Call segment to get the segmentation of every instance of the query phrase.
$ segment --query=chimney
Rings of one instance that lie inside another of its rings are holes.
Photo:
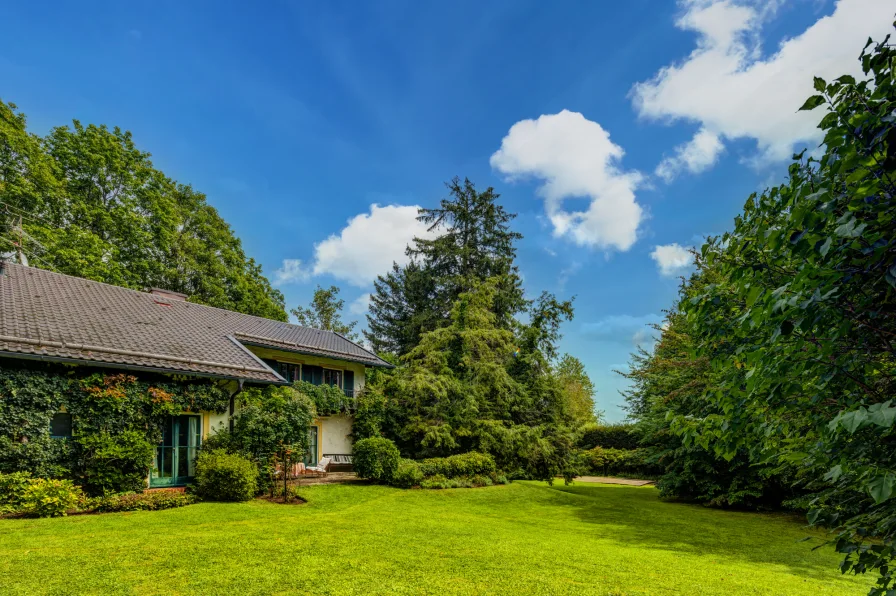
[[[186,294],[164,289],[152,287],[147,290],[152,295],[166,301],[186,301],[188,297]]]

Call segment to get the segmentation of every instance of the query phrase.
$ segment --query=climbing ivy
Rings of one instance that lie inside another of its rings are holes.
[[[168,377],[104,372],[89,368],[11,361],[4,361],[0,374],[0,473],[26,471],[38,476],[67,478],[96,487],[93,492],[132,488],[145,477],[149,470],[151,452],[145,448],[161,442],[163,426],[168,416],[188,411],[224,412],[229,403],[229,392],[217,383],[210,381],[180,380]],[[131,471],[114,481],[107,478],[97,484],[90,480],[101,466],[97,454],[116,452],[132,454]],[[71,414],[73,434],[71,439],[55,439],[50,436],[51,419],[59,411]]]

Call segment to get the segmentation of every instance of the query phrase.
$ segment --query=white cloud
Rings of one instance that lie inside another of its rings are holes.
[[[595,323],[585,324],[582,329],[584,335],[598,340],[611,341],[636,346],[651,342],[654,332],[651,326],[662,322],[662,316],[655,314],[636,316],[624,314],[625,315],[610,315]]]
[[[702,127],[689,142],[683,144],[676,148],[675,156],[665,157],[657,167],[655,173],[667,182],[671,182],[683,169],[693,173],[698,173],[713,165],[724,150],[724,146],[718,135]]]
[[[371,299],[371,293],[365,293],[360,296],[351,303],[349,307],[350,313],[357,315],[362,315],[368,312]]]
[[[642,207],[636,202],[635,191],[644,178],[636,171],[623,171],[619,164],[624,154],[623,149],[611,141],[609,133],[596,122],[588,120],[580,113],[564,110],[559,113],[520,121],[513,125],[502,141],[501,148],[490,157],[491,166],[511,180],[531,177],[540,179],[543,183],[537,192],[545,198],[547,214],[553,226],[555,236],[567,236],[577,244],[606,249],[628,250],[637,239],[638,227],[644,216]],[[566,199],[584,199],[589,203],[585,209],[567,210]]]
[[[306,281],[310,278],[311,273],[303,266],[303,262],[298,259],[284,259],[280,268],[274,271],[274,284],[277,285]]]
[[[339,233],[335,233],[314,246],[314,258],[312,264],[304,268],[302,262],[294,259],[283,260],[283,267],[275,273],[275,283],[285,283],[307,280],[310,276],[329,275],[359,287],[367,287],[381,274],[389,270],[393,262],[406,263],[405,247],[416,237],[431,238],[436,235],[427,230],[427,225],[417,220],[418,206],[380,205],[372,204],[369,213],[362,213],[348,220],[347,224]]]
[[[669,122],[679,120],[697,123],[702,127],[690,142],[678,148],[674,157],[664,159],[656,172],[670,181],[681,170],[698,172],[712,166],[722,149],[722,140],[751,139],[756,140],[760,160],[788,159],[796,143],[818,143],[823,136],[816,127],[821,115],[816,112],[797,112],[804,100],[813,94],[813,75],[830,80],[844,74],[862,75],[857,57],[869,36],[881,41],[890,30],[894,9],[893,0],[839,0],[833,13],[820,19],[796,37],[784,40],[773,54],[763,57],[760,36],[764,22],[774,16],[775,4],[746,0],[688,0],[681,2],[684,12],[675,25],[697,33],[696,47],[686,59],[660,69],[653,78],[635,85],[632,94],[634,106],[641,117]]]
[[[693,265],[694,261],[694,257],[691,253],[689,248],[683,247],[676,243],[655,246],[654,250],[649,255],[657,264],[661,275],[666,276],[672,276],[682,272]]]

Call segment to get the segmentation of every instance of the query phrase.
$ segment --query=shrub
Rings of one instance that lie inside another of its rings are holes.
[[[438,474],[433,476],[425,478],[420,484],[421,488],[428,489],[442,489],[453,488],[456,486],[456,482],[449,479],[442,475]]]
[[[397,470],[401,460],[399,450],[391,440],[377,437],[373,437],[359,440],[354,444],[352,456],[354,470],[359,477],[381,482],[389,482]]]
[[[96,512],[113,512],[147,510],[149,511],[180,507],[194,503],[195,497],[182,491],[172,490],[159,490],[139,493],[125,493],[100,497],[88,501],[87,508]]]
[[[594,424],[584,426],[578,444],[580,448],[588,450],[598,447],[609,449],[623,449],[634,450],[640,446],[640,438],[635,431],[635,426],[631,424],[624,424],[606,425]]]
[[[262,389],[256,388],[247,389],[241,393],[241,407],[235,419],[232,431],[223,429],[215,434],[212,442],[206,442],[227,451],[243,454],[256,463],[259,474],[257,481],[259,489],[267,489],[273,477],[270,473],[288,450],[300,456],[308,450],[310,445],[308,430],[314,416],[314,405],[309,397],[292,387],[281,387],[269,386]]]
[[[198,457],[196,466],[195,487],[196,493],[203,499],[222,501],[246,501],[252,499],[258,491],[258,480],[259,474],[256,465],[246,457],[236,454],[227,453],[220,450],[203,450]]]
[[[0,474],[0,515],[20,510],[22,505],[27,488],[33,480],[31,474],[27,472],[17,472],[10,474]]]
[[[391,485],[401,488],[411,488],[418,485],[423,481],[424,477],[420,464],[414,460],[401,460],[398,468],[394,474],[391,481]]]
[[[421,464],[421,470],[425,476],[441,475],[450,478],[454,478],[463,476],[488,475],[496,471],[495,459],[490,455],[476,452],[469,452],[442,458],[432,458],[424,460]]]
[[[488,476],[482,475],[475,475],[469,479],[474,487],[480,487],[491,486],[493,483],[492,479]]]
[[[81,448],[83,479],[82,485],[87,492],[94,495],[144,490],[156,447],[146,439],[145,433],[138,431],[126,431],[115,436],[105,432],[79,437],[77,442]]]
[[[35,478],[30,480],[22,496],[20,510],[30,516],[43,517],[52,517],[65,516],[68,510],[76,509],[83,498],[83,491],[69,480]]]

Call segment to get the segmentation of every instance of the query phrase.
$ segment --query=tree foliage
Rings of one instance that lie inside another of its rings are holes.
[[[876,570],[880,576],[873,594],[891,593],[893,586],[892,564],[896,545],[896,363],[893,345],[896,340],[896,123],[896,90],[893,79],[896,49],[869,41],[860,58],[866,80],[845,76],[830,82],[815,78],[815,94],[802,109],[827,109],[818,126],[826,133],[821,156],[796,155],[786,183],[749,197],[731,232],[709,240],[701,249],[697,273],[685,286],[655,352],[636,355],[631,377],[636,383],[629,403],[646,432],[655,434],[669,476],[686,464],[692,477],[705,481],[697,498],[740,491],[745,495],[766,494],[773,482],[805,495],[790,503],[809,509],[809,521],[836,530],[835,547],[846,556],[840,569],[857,573]],[[688,490],[685,483],[665,485],[668,492],[679,496]]]
[[[309,307],[298,306],[291,311],[300,325],[323,330],[332,331],[353,340],[359,339],[354,329],[358,322],[343,323],[342,318],[342,311],[344,307],[344,300],[338,297],[340,290],[336,285],[325,289],[318,285],[315,290]]]
[[[378,278],[372,296],[366,336],[375,349],[404,355],[416,346],[423,334],[450,322],[451,312],[456,301],[477,284],[487,279],[495,279],[496,289],[492,305],[499,326],[510,328],[514,316],[527,308],[515,260],[516,252],[515,244],[522,236],[509,227],[516,215],[508,213],[497,201],[500,196],[490,187],[480,193],[469,179],[454,178],[446,184],[450,194],[434,209],[421,209],[418,219],[439,235],[432,239],[417,238],[406,250],[412,262],[403,268],[395,264],[391,272]]]
[[[74,121],[71,127],[55,127],[44,139],[27,132],[25,117],[14,105],[0,102],[0,237],[1,251],[7,252],[21,239],[31,265],[134,289],[158,287],[188,294],[191,301],[283,321],[287,319],[281,292],[272,288],[256,262],[246,256],[238,238],[202,194],[167,177],[152,165],[149,153],[139,150],[129,132]]]
[[[580,425],[597,422],[598,417],[595,411],[595,403],[594,398],[596,390],[581,361],[577,358],[569,354],[564,354],[557,365],[555,371],[558,383],[565,397],[566,407],[571,417]]]

